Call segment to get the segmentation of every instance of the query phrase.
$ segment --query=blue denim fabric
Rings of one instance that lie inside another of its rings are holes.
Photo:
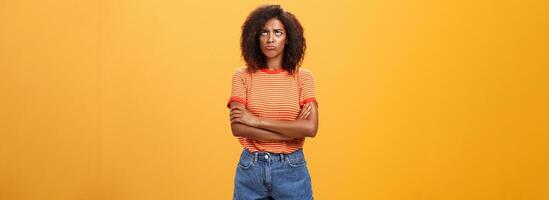
[[[289,154],[283,154],[264,152],[255,152],[253,153],[246,149],[243,149],[237,167],[234,183],[234,191],[233,200],[255,200],[264,199],[287,200],[309,200],[313,199],[311,180],[302,148],[301,148]]]

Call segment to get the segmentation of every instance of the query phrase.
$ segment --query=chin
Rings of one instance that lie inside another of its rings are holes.
[[[270,52],[268,53],[264,53],[265,57],[270,58],[274,58],[278,56],[280,54],[277,54]]]

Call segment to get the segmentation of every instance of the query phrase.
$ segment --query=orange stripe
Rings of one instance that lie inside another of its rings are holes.
[[[248,73],[245,68],[238,68],[235,72],[232,78],[232,86],[231,95],[227,104],[228,108],[232,101],[243,103],[249,111],[253,114],[260,117],[281,120],[295,120],[299,113],[302,106],[306,103],[316,101],[315,81],[311,72],[305,69],[300,69],[296,76],[290,76],[287,71],[281,70],[273,71],[259,70],[252,74]],[[290,153],[302,147],[306,138],[298,138],[291,141],[261,141],[239,137],[238,140],[243,147],[253,152],[258,151],[265,151],[277,153]]]

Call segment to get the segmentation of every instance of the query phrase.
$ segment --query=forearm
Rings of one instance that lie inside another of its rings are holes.
[[[314,125],[312,120],[305,119],[291,120],[276,120],[272,119],[260,118],[258,125],[257,123],[257,128],[264,129],[275,132],[283,134],[284,136],[296,138],[308,137],[312,137],[314,134]]]
[[[273,131],[250,126],[240,123],[231,123],[231,128],[234,136],[244,137],[246,138],[265,141],[267,140],[276,141],[280,141],[291,140],[295,138],[286,135],[283,135],[277,132]]]
[[[259,135],[251,135],[248,137],[259,137],[265,130],[280,135],[292,138],[315,137],[318,127],[318,115],[316,102],[312,102],[309,104],[304,105],[303,109],[307,110],[299,114],[296,120],[278,120],[256,117],[247,111],[244,106],[239,103],[233,102],[231,105],[231,110],[230,114],[231,118],[231,124],[241,123],[252,128],[258,128],[253,132],[259,132]],[[303,116],[305,112],[307,116]],[[233,136],[235,132],[233,129]]]

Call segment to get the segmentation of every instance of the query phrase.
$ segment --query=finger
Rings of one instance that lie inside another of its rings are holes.
[[[300,112],[298,117],[297,115],[297,119],[303,119],[305,116],[305,112],[301,112],[301,114]]]
[[[231,115],[236,114],[240,114],[243,112],[240,110],[235,110],[230,112]]]
[[[230,115],[233,116],[231,115],[239,114],[243,114],[243,112],[239,110],[234,110],[236,111],[232,111]]]
[[[300,119],[306,119],[308,116],[308,112],[307,111],[303,111],[303,114],[302,114]]]
[[[304,114],[310,109],[310,107],[309,103],[308,103],[304,104],[304,105],[300,112],[302,113],[300,113],[303,119],[304,118],[305,118]]]
[[[241,123],[240,120],[240,118],[234,118],[236,119],[231,119],[231,123]]]
[[[303,110],[300,110],[300,111],[297,117],[298,119],[302,117],[304,113]]]
[[[231,117],[231,120],[236,118],[240,118],[242,116],[239,114],[234,114],[236,115],[231,115],[230,119]]]
[[[244,108],[239,108],[234,111],[237,111],[241,113],[249,112]]]
[[[310,114],[311,113],[310,110],[304,112],[305,114],[304,113],[304,118],[307,118]]]
[[[231,112],[237,110],[239,110],[239,107],[237,106],[233,107],[230,109]]]
[[[303,108],[300,112],[300,116],[303,118],[305,114],[308,110],[307,108]]]
[[[234,106],[236,107],[232,107],[231,110],[245,110],[245,108],[241,106]]]
[[[307,108],[307,104],[304,104],[301,109],[301,111],[305,111]]]
[[[307,109],[304,105],[303,109],[300,110],[300,113],[302,117],[303,117],[306,112],[307,112]]]

